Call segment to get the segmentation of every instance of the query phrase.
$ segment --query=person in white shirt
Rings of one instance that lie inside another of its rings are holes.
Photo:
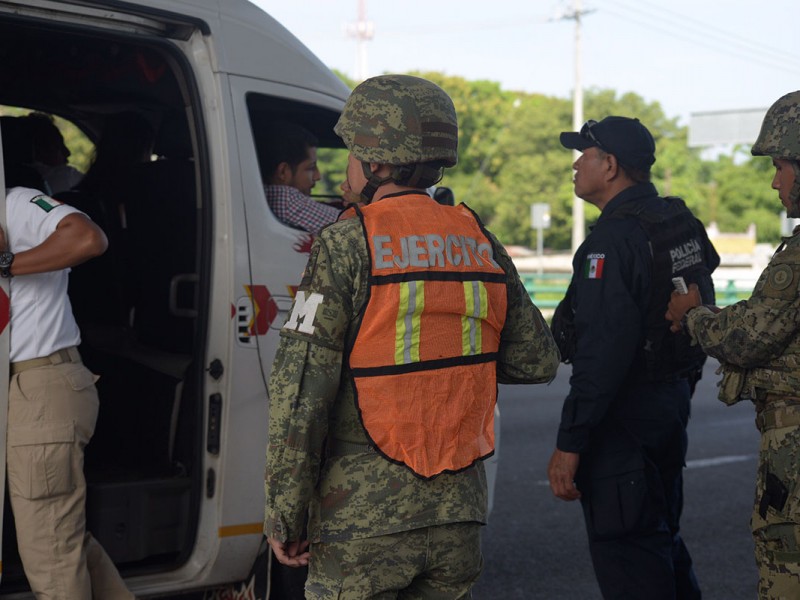
[[[102,254],[108,248],[105,233],[82,212],[30,188],[16,187],[6,191],[7,232],[0,231],[0,277],[9,278],[10,314],[10,379],[7,428],[7,471],[10,501],[14,516],[20,556],[32,590],[37,598],[50,600],[133,599],[133,595],[127,589],[109,556],[86,529],[86,485],[83,470],[84,448],[93,435],[99,407],[95,375],[82,364],[77,348],[81,338],[67,294],[69,268]]]

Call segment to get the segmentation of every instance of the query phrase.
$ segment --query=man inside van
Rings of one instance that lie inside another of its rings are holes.
[[[19,552],[30,587],[37,599],[58,600],[127,600],[132,598],[110,557],[86,529],[86,483],[83,471],[84,448],[93,435],[98,414],[99,401],[95,385],[96,376],[83,365],[77,348],[81,338],[67,294],[68,269],[104,253],[108,245],[105,233],[82,212],[30,188],[12,187],[6,194],[7,234],[0,229],[0,277],[10,279],[10,374],[7,425],[7,474],[10,500],[15,522]]]
[[[80,182],[84,175],[81,171],[68,164],[68,159],[71,153],[65,142],[62,134],[51,115],[39,112],[29,113],[25,118],[31,129],[34,159],[33,165],[47,183],[50,195],[55,195],[73,188]]]
[[[259,167],[265,184],[264,189],[268,205],[277,218],[286,225],[317,235],[322,228],[337,220],[340,210],[310,197],[312,189],[321,176],[317,165],[317,138],[303,127],[286,121],[281,121],[270,124],[268,137],[262,138],[262,144],[258,151]]]

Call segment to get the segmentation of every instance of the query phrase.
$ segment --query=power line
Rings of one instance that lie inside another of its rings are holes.
[[[800,73],[800,65],[791,52],[783,52],[738,34],[693,17],[681,14],[645,0],[638,0],[635,5],[622,0],[605,0],[600,10],[621,20],[641,26],[668,37],[702,47],[717,53],[782,71],[789,70]],[[452,22],[444,30],[439,25],[428,27],[414,27],[413,35],[435,35],[440,36],[463,33],[521,29],[558,20],[557,18],[521,15],[517,17],[478,22]],[[406,36],[411,31],[406,27],[384,31],[385,37]],[[592,12],[586,9],[584,13]]]
[[[520,16],[516,18],[488,21],[477,21],[455,22],[448,23],[447,27],[443,28],[441,24],[426,26],[415,26],[411,28],[404,26],[396,28],[382,29],[382,35],[387,33],[387,37],[407,36],[411,34],[415,36],[433,35],[441,37],[457,34],[503,30],[524,29],[532,25],[545,24],[553,19],[546,17]]]
[[[642,12],[640,6],[644,6],[661,13],[673,21],[677,21],[677,25],[683,28],[688,24],[704,36],[711,36],[720,38],[727,43],[735,43],[740,46],[744,46],[746,50],[769,56],[775,59],[784,60],[793,54],[776,50],[763,44],[743,36],[738,33],[723,29],[707,22],[678,13],[644,0],[640,0],[638,5],[627,5],[627,9]],[[614,4],[615,0],[610,0]]]
[[[765,49],[762,45],[712,26],[707,26],[701,21],[686,18],[671,12],[670,20],[680,19],[677,23],[667,23],[664,19],[653,17],[652,13],[645,12],[638,8],[630,6],[616,0],[606,0],[611,4],[621,8],[623,12],[606,8],[605,12],[623,20],[642,26],[670,37],[712,50],[717,53],[730,56],[783,71],[787,68],[800,73],[800,64],[792,63],[789,52],[785,54]],[[637,13],[645,16],[638,18],[630,13]],[[735,38],[743,41],[736,42],[729,38]],[[662,8],[662,12],[670,13]],[[659,8],[649,4],[654,9]]]

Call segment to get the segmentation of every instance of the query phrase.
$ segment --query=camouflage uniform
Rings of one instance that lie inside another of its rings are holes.
[[[265,532],[275,543],[300,541],[307,516],[311,553],[305,597],[351,599],[409,597],[436,599],[467,598],[482,568],[479,530],[487,515],[487,486],[483,463],[479,461],[464,470],[423,480],[406,467],[391,462],[371,448],[359,414],[347,352],[353,345],[368,303],[371,262],[364,225],[360,219],[346,218],[324,229],[316,240],[282,336],[269,384],[270,404],[269,443],[267,454]],[[405,209],[400,193],[415,193],[439,181],[443,169],[457,163],[458,126],[453,102],[442,89],[427,80],[403,75],[385,75],[366,80],[353,91],[334,130],[349,148],[348,181],[352,185],[350,167],[360,160],[364,180],[353,174],[362,202],[381,201],[390,191],[375,195],[387,183],[398,206],[382,205],[389,211]],[[489,233],[494,259],[506,274],[507,305],[496,362],[497,380],[502,383],[538,383],[553,379],[560,357],[546,324],[526,292],[507,253]]]
[[[313,543],[308,594],[318,577],[330,579],[330,565],[315,562],[334,552],[324,544],[366,539],[458,523],[486,523],[487,489],[484,468],[481,462],[458,474],[444,474],[426,482],[406,468],[392,463],[370,450],[355,404],[352,378],[343,375],[344,349],[353,342],[366,302],[369,256],[360,220],[350,218],[325,228],[315,242],[298,294],[308,303],[314,293],[323,297],[316,311],[312,333],[290,328],[291,317],[280,333],[282,337],[269,383],[270,415],[266,478],[266,535],[283,541],[300,539],[308,513],[308,538]],[[499,383],[535,383],[552,380],[560,360],[553,340],[538,309],[533,305],[503,247],[492,237],[496,260],[509,275],[507,316],[496,366]],[[476,547],[474,543],[464,559],[475,562]]]
[[[796,230],[793,236],[786,238],[757,282],[751,298],[728,307],[717,313],[706,307],[697,307],[686,313],[685,325],[693,339],[710,355],[720,360],[724,372],[718,397],[727,404],[749,399],[755,404],[757,426],[761,434],[758,471],[751,524],[755,545],[755,556],[759,571],[759,598],[797,598],[800,594],[800,234]],[[760,136],[753,148],[753,155],[765,155],[795,161],[800,157],[800,140],[796,134],[800,120],[800,91],[781,98],[768,112]],[[788,197],[794,211],[800,196],[800,168],[794,161],[795,181]]]
[[[800,429],[800,295],[800,234],[786,239],[786,246],[776,254],[759,279],[750,299],[728,307],[717,314],[704,306],[691,310],[686,317],[688,329],[708,354],[720,360],[723,366],[723,378],[719,399],[730,405],[742,399],[752,399],[757,409],[756,423],[762,433],[754,508],[751,522],[760,574],[760,595],[764,598],[796,598],[800,587]],[[779,498],[769,501],[766,484],[768,474],[772,474],[791,494],[779,510]]]

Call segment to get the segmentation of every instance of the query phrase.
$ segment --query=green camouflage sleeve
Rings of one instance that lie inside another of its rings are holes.
[[[334,270],[343,271],[339,263],[334,269],[331,254],[324,232],[315,242],[291,311],[281,331],[281,339],[268,385],[270,401],[269,412],[269,436],[265,477],[266,503],[264,529],[266,535],[282,541],[300,541],[309,505],[319,473],[324,440],[327,434],[330,410],[339,386],[345,335],[351,312],[351,299]]]
[[[774,358],[781,356],[788,343],[797,335],[800,328],[800,296],[797,289],[800,284],[800,265],[786,263],[787,257],[772,261],[762,275],[751,298],[727,307],[717,314],[704,307],[693,309],[687,315],[687,325],[692,339],[699,343],[705,352],[725,363],[748,369],[764,365]]]
[[[549,382],[555,377],[560,361],[560,355],[551,333],[541,313],[531,300],[520,279],[513,262],[499,242],[493,237],[497,262],[508,274],[508,303],[506,319],[502,332],[497,365],[498,382],[506,384],[525,384]]]

